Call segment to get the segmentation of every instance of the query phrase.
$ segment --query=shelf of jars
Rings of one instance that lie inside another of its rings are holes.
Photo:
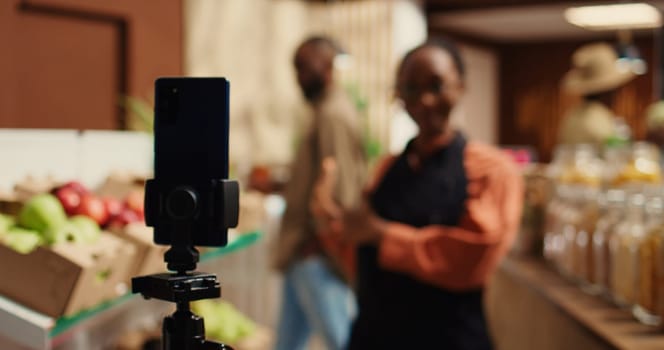
[[[622,349],[642,349],[633,345],[641,341],[648,344],[655,339],[656,348],[664,348],[664,202],[664,191],[659,151],[653,145],[638,143],[608,147],[600,150],[590,145],[559,146],[551,164],[526,170],[526,197],[522,227],[513,252],[514,256],[529,256],[529,260],[510,258],[501,269],[503,274],[514,276],[563,309],[575,320],[612,346]],[[610,322],[611,317],[592,316],[599,309],[624,323],[621,327]],[[543,275],[552,275],[559,288],[543,279]],[[579,300],[590,300],[586,305]]]

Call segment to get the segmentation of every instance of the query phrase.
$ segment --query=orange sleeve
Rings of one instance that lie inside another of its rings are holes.
[[[523,200],[523,179],[514,162],[497,149],[491,146],[469,142],[464,152],[464,165],[468,181],[468,196],[465,210],[458,227],[432,226],[417,228],[398,223],[389,223],[379,247],[379,263],[383,268],[409,274],[421,280],[447,289],[462,290],[477,288],[483,286],[513,242],[520,222]]]

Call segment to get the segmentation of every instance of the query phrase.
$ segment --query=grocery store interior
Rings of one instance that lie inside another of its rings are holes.
[[[0,350],[168,350],[223,349],[249,350],[466,349],[529,350],[664,349],[664,32],[662,18],[664,1],[583,0],[1,0],[0,5],[0,267]],[[172,202],[178,193],[192,194],[195,225],[186,227]],[[177,254],[174,241],[197,250],[194,270],[164,260]],[[178,170],[175,181],[152,182],[156,163]],[[211,235],[227,233],[227,242],[206,244],[195,234],[203,229]],[[199,174],[213,168],[220,164],[229,187]],[[167,272],[165,282],[138,283],[135,277]],[[228,129],[203,119],[209,116],[227,117]],[[192,235],[178,241],[175,230],[191,226]],[[156,89],[156,79],[163,81],[174,95]],[[188,112],[202,113],[186,126]],[[238,224],[233,224],[233,206],[239,207]],[[174,77],[222,77],[226,79],[178,79]]]

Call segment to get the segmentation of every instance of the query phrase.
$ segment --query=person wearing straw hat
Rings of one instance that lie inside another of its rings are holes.
[[[616,90],[633,79],[635,74],[627,61],[619,60],[617,53],[613,46],[607,43],[601,42],[586,45],[576,50],[572,57],[572,68],[564,77],[562,81],[562,89],[569,93],[583,96],[583,102],[569,111],[563,120],[559,133],[559,143],[570,144],[579,144],[584,143],[601,145],[616,134],[615,115],[608,107]]]
[[[646,110],[645,114],[647,130],[646,135],[646,141],[656,145],[660,154],[660,165],[664,166],[664,100],[659,100],[650,105]]]

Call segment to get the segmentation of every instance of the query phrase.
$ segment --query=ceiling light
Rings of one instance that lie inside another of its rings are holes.
[[[642,3],[632,3],[628,4],[620,4],[576,7],[565,9],[564,17],[568,22],[577,26],[592,30],[632,29],[655,28],[661,26],[661,15],[658,9],[648,4]]]

